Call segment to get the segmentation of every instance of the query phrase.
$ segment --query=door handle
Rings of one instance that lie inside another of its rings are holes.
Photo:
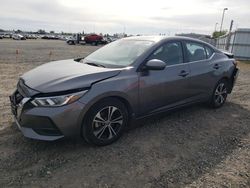
[[[220,65],[218,64],[216,64],[212,67],[215,69],[219,69],[220,67]]]
[[[187,71],[183,70],[179,73],[179,76],[186,77],[189,73]]]

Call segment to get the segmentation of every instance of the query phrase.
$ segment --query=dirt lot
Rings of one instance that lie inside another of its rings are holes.
[[[23,137],[14,124],[9,109],[8,95],[13,91],[19,75],[30,69],[50,60],[63,59],[86,55],[97,48],[93,46],[69,46],[61,41],[46,41],[38,40],[22,41],[0,40],[0,183],[1,187],[122,187],[250,187],[250,64],[240,63],[241,72],[239,76],[237,84],[224,107],[216,110],[209,109],[203,105],[192,106],[169,114],[164,114],[146,119],[142,121],[135,123],[135,127],[126,132],[118,142],[106,147],[95,147],[87,145],[82,140],[61,140],[54,142],[46,142],[31,140]],[[18,56],[15,55],[18,48]]]

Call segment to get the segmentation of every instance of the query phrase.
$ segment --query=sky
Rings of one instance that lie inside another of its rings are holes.
[[[168,35],[173,35],[176,33],[197,33],[210,34],[214,31],[216,22],[218,23],[217,30],[219,30],[221,22],[222,12],[225,7],[229,9],[225,13],[225,17],[223,25],[223,29],[228,29],[232,18],[234,21],[234,29],[239,28],[250,28],[250,0],[136,0],[47,0],[7,0],[0,3],[0,28],[10,30],[17,29],[29,31],[36,31],[39,29],[45,29],[46,31],[67,32],[83,32],[88,33],[92,32],[99,33],[108,33],[112,34],[116,33],[139,34],[149,35],[162,33]]]

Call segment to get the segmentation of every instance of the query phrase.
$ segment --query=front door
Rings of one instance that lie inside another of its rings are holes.
[[[139,92],[139,96],[140,114],[142,115],[159,111],[169,107],[170,108],[178,104],[182,104],[182,102],[188,97],[188,88],[189,68],[188,64],[185,64],[183,60],[183,50],[181,42],[177,41],[172,42],[168,42],[159,47],[147,60],[156,59],[163,60],[166,64],[165,70],[151,70],[147,72],[141,72],[139,76],[140,81]]]

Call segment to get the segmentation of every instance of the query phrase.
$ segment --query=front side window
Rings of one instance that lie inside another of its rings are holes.
[[[187,56],[189,62],[194,61],[198,61],[206,59],[206,52],[203,46],[204,45],[198,44],[200,43],[190,42],[186,42]]]
[[[169,42],[165,44],[164,44],[157,49],[149,58],[149,60],[153,59],[157,59],[161,60],[167,64],[167,65],[171,65],[183,63],[183,58],[182,47],[180,42]]]

